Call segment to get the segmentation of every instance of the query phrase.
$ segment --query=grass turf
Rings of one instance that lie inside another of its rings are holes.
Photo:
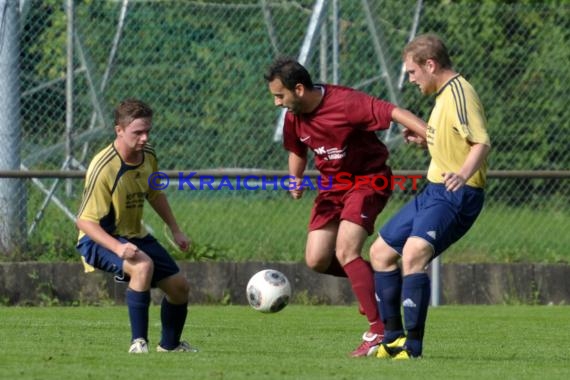
[[[357,346],[366,323],[354,307],[291,305],[278,314],[261,314],[245,306],[191,306],[184,336],[202,350],[195,354],[160,354],[153,351],[148,355],[127,355],[129,331],[126,306],[88,307],[50,307],[40,308],[0,307],[0,379],[88,379],[127,378],[131,379],[176,378],[211,379],[325,379],[413,378],[432,379],[452,378],[471,379],[567,379],[570,375],[567,359],[570,351],[567,334],[569,308],[565,306],[447,306],[430,309],[423,359],[403,362],[388,361],[372,358],[348,358],[347,353]],[[159,308],[155,305],[151,309],[150,341],[152,349],[157,344],[159,332]]]

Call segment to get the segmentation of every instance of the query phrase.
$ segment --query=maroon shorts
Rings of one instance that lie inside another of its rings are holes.
[[[384,208],[392,192],[390,188],[379,190],[375,189],[372,185],[368,184],[357,188],[354,187],[347,190],[327,190],[319,192],[315,200],[311,213],[309,225],[309,231],[320,229],[330,222],[339,222],[343,219],[362,226],[371,236],[375,229],[375,222],[377,217]]]

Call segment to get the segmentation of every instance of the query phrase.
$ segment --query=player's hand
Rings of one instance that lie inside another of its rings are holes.
[[[293,199],[298,199],[302,198],[303,194],[303,189],[298,189],[294,190],[290,190],[290,193]]]
[[[443,176],[443,181],[445,186],[448,191],[456,191],[458,190],[465,185],[466,179],[465,179],[461,176],[455,173],[445,173],[441,176]]]
[[[173,238],[175,242],[182,251],[187,251],[191,245],[191,241],[183,232],[179,231],[173,233]]]
[[[427,140],[422,137],[416,134],[411,130],[407,128],[403,128],[402,132],[404,139],[405,143],[411,143],[423,148],[427,148]]]
[[[290,189],[289,191],[292,198],[295,199],[299,199],[302,197],[304,189],[302,186],[302,178],[294,178],[296,179],[291,179],[289,183]]]
[[[142,252],[137,246],[129,242],[127,243],[122,243],[117,254],[120,258],[125,260],[134,259],[140,251],[141,252]]]

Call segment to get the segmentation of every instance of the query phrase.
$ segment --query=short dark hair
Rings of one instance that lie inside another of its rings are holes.
[[[427,33],[416,37],[405,46],[402,56],[404,59],[409,55],[416,64],[423,65],[429,58],[435,61],[444,69],[452,69],[452,62],[447,49],[442,39],[436,35],[431,33]]]
[[[114,118],[115,124],[122,127],[126,127],[128,125],[134,120],[138,118],[152,118],[153,114],[153,111],[149,105],[140,100],[132,98],[127,98],[119,103],[114,112]]]
[[[288,90],[294,90],[297,84],[302,84],[308,89],[312,89],[314,86],[310,75],[306,68],[293,58],[287,57],[279,57],[272,63],[264,77],[266,81],[270,82],[278,78]]]

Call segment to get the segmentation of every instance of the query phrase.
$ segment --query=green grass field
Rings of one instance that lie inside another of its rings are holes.
[[[373,378],[410,379],[570,379],[568,327],[569,307],[525,306],[449,306],[430,309],[425,340],[424,359],[398,362],[369,358],[348,358],[347,353],[357,345],[364,328],[364,320],[357,312],[356,307],[291,305],[278,314],[261,314],[245,306],[191,306],[184,336],[202,350],[194,355],[185,353],[136,355],[127,354],[129,334],[126,306],[92,307],[0,308],[0,379],[248,379],[369,379]],[[159,331],[159,307],[153,306],[151,310],[150,346],[157,344]]]

